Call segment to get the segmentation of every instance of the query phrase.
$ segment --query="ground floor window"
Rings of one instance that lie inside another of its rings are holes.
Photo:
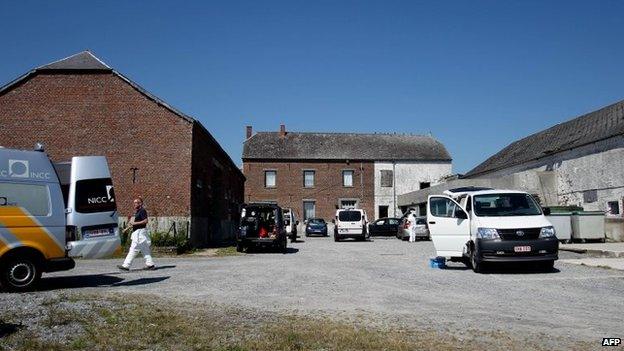
[[[380,206],[378,207],[378,211],[379,213],[378,218],[383,218],[388,217],[388,212],[389,206]]]
[[[303,208],[304,220],[307,220],[311,218],[315,218],[316,217],[315,210],[315,201],[304,201],[303,204]]]
[[[619,201],[610,201],[608,202],[607,203],[607,215],[615,216],[619,216],[621,214]]]

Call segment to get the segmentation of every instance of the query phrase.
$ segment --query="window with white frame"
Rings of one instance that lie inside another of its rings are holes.
[[[277,172],[273,170],[268,170],[266,171],[265,172],[265,187],[269,188],[273,188],[276,187],[276,174]]]
[[[315,183],[315,171],[313,170],[305,170],[303,173],[304,183],[304,187],[309,188],[310,188],[314,187]]]
[[[354,171],[352,170],[344,170],[342,171],[343,185],[345,187],[353,187],[353,181]]]

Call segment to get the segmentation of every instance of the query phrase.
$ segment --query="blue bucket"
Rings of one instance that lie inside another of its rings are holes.
[[[443,257],[437,256],[439,257],[430,258],[429,264],[430,266],[430,268],[436,268],[441,269],[446,267],[445,261],[445,257]]]

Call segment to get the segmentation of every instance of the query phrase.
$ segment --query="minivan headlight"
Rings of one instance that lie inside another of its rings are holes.
[[[477,231],[477,238],[484,239],[500,239],[500,237],[497,230],[493,228],[478,228]]]
[[[553,226],[547,226],[549,227],[545,227],[541,228],[540,234],[539,237],[542,238],[550,238],[555,237],[555,230]]]

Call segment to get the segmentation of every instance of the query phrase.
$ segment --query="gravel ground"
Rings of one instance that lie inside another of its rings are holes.
[[[44,275],[40,292],[20,295],[0,294],[0,309],[17,308],[15,301],[34,305],[19,307],[36,311],[36,304],[46,297],[77,292],[96,293],[147,294],[183,302],[218,304],[289,314],[324,316],[340,319],[360,318],[364,316],[382,327],[428,329],[450,333],[460,338],[478,338],[481,332],[509,332],[521,339],[532,340],[547,346],[565,348],[581,340],[599,346],[603,337],[623,337],[624,333],[621,320],[624,310],[621,294],[624,289],[624,272],[559,263],[551,273],[536,272],[515,266],[503,267],[487,274],[476,274],[462,265],[452,263],[444,270],[428,268],[428,259],[434,252],[432,242],[407,243],[391,238],[377,238],[369,242],[335,242],[330,238],[307,238],[291,245],[288,254],[260,252],[238,256],[166,258],[156,260],[159,270],[119,272],[115,267],[121,260],[80,260],[75,270]],[[562,257],[575,259],[577,254],[561,252]],[[142,263],[137,260],[135,264],[138,269]]]

